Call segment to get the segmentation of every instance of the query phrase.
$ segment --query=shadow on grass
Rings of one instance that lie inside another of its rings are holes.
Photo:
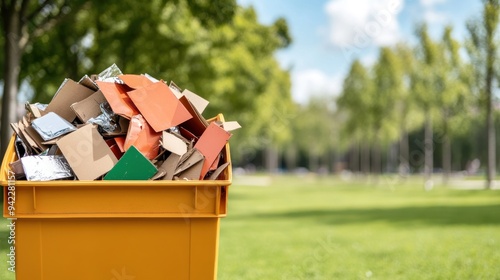
[[[323,223],[340,225],[343,224],[350,224],[376,222],[386,222],[402,226],[419,224],[440,225],[469,225],[473,226],[484,225],[500,225],[500,204],[494,205],[478,205],[454,206],[405,207],[391,208],[335,209],[323,209],[285,212],[279,213],[261,213],[240,217],[237,219],[244,218],[267,219],[301,219]]]

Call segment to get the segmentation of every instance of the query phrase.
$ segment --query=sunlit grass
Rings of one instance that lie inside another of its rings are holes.
[[[347,183],[331,178],[319,179],[312,177],[278,177],[267,187],[244,186],[244,180],[231,187],[229,216],[222,220],[219,263],[219,279],[456,279],[494,279],[500,275],[500,270],[495,261],[500,258],[500,197],[500,191],[472,191],[456,190],[440,187],[428,192],[424,191],[418,179],[405,183],[382,178],[376,183]]]

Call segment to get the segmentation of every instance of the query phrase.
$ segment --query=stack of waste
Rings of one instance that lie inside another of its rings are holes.
[[[241,127],[236,121],[224,122],[222,115],[208,120],[201,115],[210,102],[187,89],[183,90],[173,82],[169,84],[145,74],[123,74],[115,64],[97,75],[85,76],[78,82],[66,78],[48,105],[40,104],[26,104],[27,114],[17,123],[10,124],[16,134],[15,149],[18,160],[9,164],[17,179],[25,179],[30,181],[67,180],[215,180],[228,166],[230,161],[222,151],[231,136],[231,131]]]

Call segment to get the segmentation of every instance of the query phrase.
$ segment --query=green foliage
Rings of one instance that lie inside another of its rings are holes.
[[[113,63],[117,64],[124,73],[141,73],[145,71],[154,77],[168,81],[172,80],[181,87],[190,89],[209,100],[211,104],[205,114],[207,118],[223,111],[227,119],[237,119],[245,128],[235,135],[237,145],[234,154],[238,159],[238,151],[241,145],[253,145],[257,149],[271,142],[279,146],[290,139],[289,124],[280,124],[278,129],[270,125],[270,121],[277,116],[289,116],[293,106],[291,98],[289,73],[281,69],[274,57],[276,50],[288,46],[292,41],[286,21],[281,18],[269,26],[260,24],[254,9],[237,7],[234,0],[207,1],[203,0],[155,0],[147,3],[132,1],[122,1],[119,6],[115,2],[97,1],[87,1],[82,9],[72,12],[72,17],[65,17],[57,27],[46,32],[29,44],[23,57],[21,79],[29,81],[35,92],[34,100],[47,103],[65,77],[77,80],[85,74],[98,73]],[[266,141],[259,140],[257,144],[247,142],[263,137]]]
[[[340,113],[345,121],[342,130],[342,136],[350,138],[343,141],[348,141],[353,138],[357,140],[366,139],[371,139],[370,130],[369,130],[372,125],[370,118],[370,114],[369,107],[373,98],[373,82],[366,68],[362,65],[360,61],[356,60],[351,64],[350,71],[344,80],[342,93],[337,100],[337,105]]]

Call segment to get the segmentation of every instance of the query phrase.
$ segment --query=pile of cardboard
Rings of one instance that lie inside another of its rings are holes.
[[[209,101],[188,90],[182,90],[172,82],[169,85],[146,74],[138,75],[122,74],[115,64],[98,75],[85,76],[78,82],[68,79],[64,81],[48,105],[34,104],[26,104],[27,114],[18,122],[11,125],[16,134],[16,152],[19,160],[10,164],[18,179],[37,181],[68,179],[87,180],[214,180],[229,164],[229,160],[224,158],[223,148],[231,136],[231,131],[240,127],[237,122],[221,122],[215,119],[210,122],[201,116]]]

